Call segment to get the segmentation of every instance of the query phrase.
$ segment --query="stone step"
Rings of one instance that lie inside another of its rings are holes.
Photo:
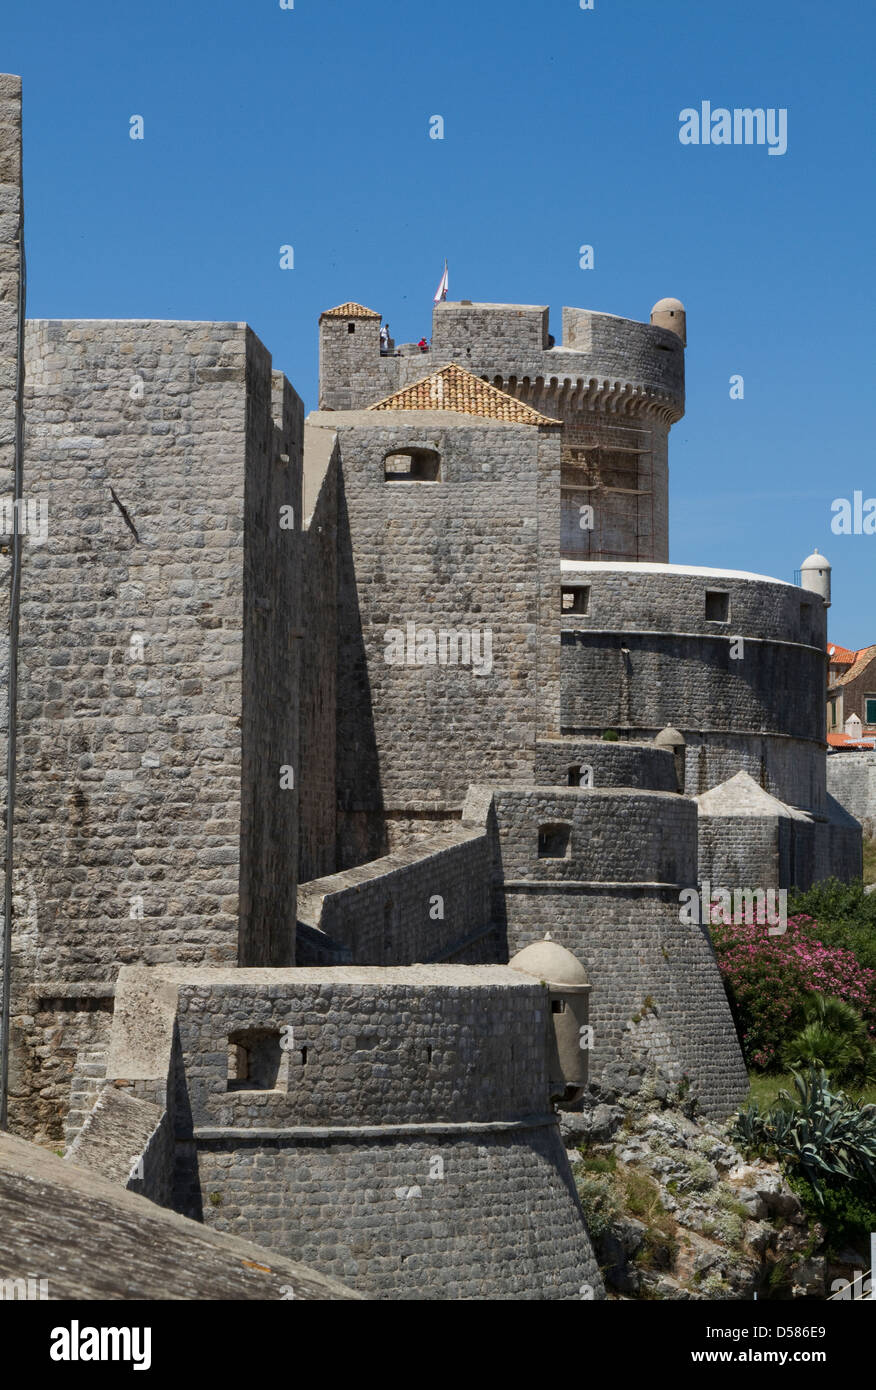
[[[70,1083],[69,1107],[64,1126],[65,1143],[68,1149],[80,1132],[95,1103],[106,1075],[107,1047],[92,1045],[78,1051]]]

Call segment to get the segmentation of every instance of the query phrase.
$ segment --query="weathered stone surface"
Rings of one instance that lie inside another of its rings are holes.
[[[120,1299],[277,1300],[356,1299],[357,1295],[338,1281],[244,1239],[210,1229],[160,1207],[83,1168],[79,1168],[23,1140],[0,1134],[0,1279],[47,1278],[51,1300]]]

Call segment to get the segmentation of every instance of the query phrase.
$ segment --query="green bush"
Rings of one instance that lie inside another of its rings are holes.
[[[876,1197],[862,1193],[859,1186],[829,1182],[822,1184],[820,1198],[806,1178],[798,1177],[790,1179],[790,1184],[810,1217],[820,1222],[827,1231],[826,1243],[829,1254],[834,1257],[849,1247],[869,1255],[870,1232],[876,1231]]]
[[[603,731],[602,737],[603,741],[619,741],[619,735],[617,731],[611,729]]]
[[[853,952],[860,964],[876,970],[876,894],[865,895],[863,880],[847,884],[831,878],[803,892],[789,893],[788,916],[812,918],[817,924],[817,936],[827,946],[842,947]]]
[[[576,1187],[588,1231],[593,1240],[597,1241],[610,1232],[613,1221],[619,1216],[619,1207],[616,1193],[611,1177],[605,1176],[577,1175],[576,1180]]]
[[[797,1035],[786,1044],[782,1053],[783,1064],[793,1070],[810,1068],[823,1069],[835,1085],[861,1086],[876,1077],[876,1048],[869,1036],[867,1026],[853,1007],[839,997],[814,994],[804,1002],[806,1024]]]

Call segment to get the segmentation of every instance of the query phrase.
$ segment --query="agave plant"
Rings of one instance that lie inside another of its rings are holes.
[[[834,1093],[824,1069],[811,1068],[807,1075],[794,1071],[794,1097],[786,1090],[779,1091],[778,1104],[763,1114],[755,1104],[738,1114],[735,1124],[735,1135],[750,1149],[774,1154],[785,1164],[806,1178],[819,1200],[823,1202],[823,1186],[826,1181],[845,1181],[863,1185],[876,1193],[876,1106],[859,1104],[841,1090]]]

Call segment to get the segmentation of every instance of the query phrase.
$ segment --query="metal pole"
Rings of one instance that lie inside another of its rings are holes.
[[[14,505],[12,560],[10,583],[7,714],[7,771],[4,890],[2,1019],[0,1023],[0,1131],[8,1128],[9,1045],[10,1037],[13,868],[16,749],[17,668],[22,541],[19,505]],[[14,469],[14,503],[23,497],[24,371],[24,354],[26,279],[23,197],[22,198],[19,227],[19,260],[18,333],[16,375]]]

